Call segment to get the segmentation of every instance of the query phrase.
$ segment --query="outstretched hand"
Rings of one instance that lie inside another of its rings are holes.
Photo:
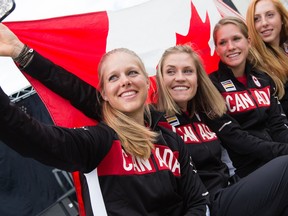
[[[19,55],[24,45],[18,38],[8,27],[1,23],[0,24],[0,56],[6,56],[10,57],[15,58]]]

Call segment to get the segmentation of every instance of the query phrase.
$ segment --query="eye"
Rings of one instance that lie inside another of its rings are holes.
[[[132,70],[128,72],[128,75],[131,76],[136,76],[140,73],[138,71]]]
[[[238,41],[242,39],[243,38],[239,36],[235,36],[233,39],[234,41]]]
[[[223,46],[226,45],[227,41],[221,40],[218,44],[219,46]]]
[[[187,74],[193,74],[194,71],[191,69],[186,69],[182,71],[184,72],[182,73]]]
[[[272,18],[274,15],[274,13],[270,12],[266,15],[270,18]]]
[[[254,21],[255,23],[260,21],[260,17],[259,16],[255,16],[254,19]]]
[[[174,69],[169,69],[164,72],[168,75],[172,75],[171,76],[175,74],[176,73]]]
[[[118,78],[119,77],[115,75],[111,75],[108,79],[109,82],[116,81]]]

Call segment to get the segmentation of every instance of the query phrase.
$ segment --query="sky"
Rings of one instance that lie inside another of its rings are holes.
[[[116,10],[132,6],[149,1],[150,0],[83,0],[15,0],[16,6],[15,10],[3,21],[18,21],[43,19],[48,18],[60,16],[64,16],[74,14],[79,14],[89,12],[99,11],[104,10]],[[11,58],[7,57],[0,57],[0,84],[4,91],[9,95],[15,93],[24,88],[31,85],[21,73],[15,65]]]

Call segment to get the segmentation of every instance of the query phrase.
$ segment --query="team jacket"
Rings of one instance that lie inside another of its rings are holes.
[[[152,112],[153,125],[151,129],[158,132],[159,136],[149,159],[145,160],[133,157],[124,151],[114,131],[104,123],[100,123],[94,126],[72,129],[64,128],[42,124],[27,115],[15,106],[11,105],[8,98],[0,88],[0,137],[5,143],[25,157],[31,157],[44,164],[68,171],[79,171],[88,175],[99,175],[99,191],[95,186],[96,182],[87,181],[90,194],[90,203],[95,215],[100,212],[101,202],[95,200],[92,193],[103,193],[103,206],[108,215],[178,215],[205,215],[206,207],[206,190],[199,177],[194,170],[186,148],[181,138],[171,131],[157,125],[162,113]]]
[[[217,136],[202,120],[202,115],[196,114],[191,118],[184,113],[182,115],[168,116],[163,117],[161,122],[159,122],[159,125],[163,126],[173,131],[181,136],[186,145],[195,165],[199,175],[212,197],[217,190],[224,188],[228,186],[230,177],[229,173],[228,168],[225,163],[222,162],[221,157],[222,151],[221,147],[221,143]]]
[[[282,106],[284,112],[287,117],[288,115],[288,83],[287,81],[284,85],[285,94],[284,95],[281,99],[280,102]]]
[[[192,159],[201,178],[210,193],[214,193],[217,189],[225,187],[228,185],[228,168],[221,160],[221,153],[220,142],[217,137],[200,118],[200,115],[195,116],[191,119],[184,114],[175,116],[175,122],[168,122],[172,124],[168,124],[164,116],[159,124],[172,130],[181,136],[188,147],[190,155],[192,155]],[[39,80],[45,85],[70,101],[74,106],[78,108],[88,116],[95,119],[101,119],[101,117],[94,111],[99,109],[99,105],[96,99],[97,90],[93,87],[62,68],[55,65],[35,52],[35,56],[29,66],[25,70],[25,72]],[[173,119],[171,116],[169,120]]]
[[[208,124],[217,134],[227,149],[233,162],[233,164],[237,169],[238,175],[242,176],[246,175],[273,158],[284,154],[288,154],[288,131],[287,126],[288,122],[286,117],[283,113],[282,108],[278,100],[274,95],[274,85],[269,76],[262,72],[254,70],[248,62],[246,65],[245,72],[247,76],[247,87],[237,80],[230,69],[220,61],[218,71],[210,74],[210,78],[225,99],[227,106],[229,115],[233,117],[229,119],[228,115],[213,121],[206,119]]]

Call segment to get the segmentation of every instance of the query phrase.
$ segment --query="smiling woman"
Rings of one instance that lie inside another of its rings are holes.
[[[274,80],[276,87],[278,96],[285,114],[288,116],[288,41],[288,12],[280,0],[252,0],[248,8],[246,18],[253,49],[254,49],[260,54],[255,56],[259,68],[269,74]]]
[[[149,78],[142,61],[133,51],[123,48],[118,48],[110,51],[103,55],[98,68],[99,84],[99,92],[94,88],[92,103],[96,100],[98,104],[92,104],[93,107],[97,106],[101,113],[97,113],[100,121],[97,125],[71,129],[54,126],[48,126],[28,116],[10,104],[9,98],[0,89],[0,133],[0,138],[9,146],[24,156],[31,157],[47,165],[71,172],[78,171],[86,176],[87,183],[84,188],[88,190],[85,199],[85,207],[89,215],[93,215],[102,210],[108,215],[175,215],[195,214],[205,216],[208,202],[207,198],[208,193],[194,168],[185,145],[180,137],[158,124],[162,114],[149,107],[146,103],[149,85]],[[65,71],[64,69],[42,59],[49,65],[39,64],[49,73],[51,68]],[[97,196],[101,198],[100,202],[104,204],[99,210],[99,202],[95,202],[95,194],[94,187],[101,188]],[[37,54],[33,52],[29,65],[34,58]],[[89,180],[90,175],[94,176],[93,181]],[[18,40],[18,45],[23,47],[22,43]],[[6,28],[2,25],[2,34]]]
[[[243,130],[251,134],[264,140],[288,143],[288,128],[287,130],[288,121],[276,96],[275,88],[275,84],[270,76],[259,69],[257,64],[253,64],[256,51],[252,52],[248,35],[248,30],[246,25],[243,20],[235,17],[226,17],[221,19],[215,27],[213,33],[216,50],[221,60],[219,63],[219,69],[210,75],[212,81],[225,100],[228,110],[228,114],[234,118],[240,125]],[[266,160],[247,154],[255,151],[254,147],[250,146],[244,147],[242,143],[238,146],[231,147],[235,141],[231,140],[231,131],[226,128],[232,123],[228,121],[218,127],[219,132],[218,136],[228,145],[227,149],[230,154],[234,164],[237,169],[237,173],[242,177],[266,163]],[[259,146],[259,151],[265,150],[264,146]]]

